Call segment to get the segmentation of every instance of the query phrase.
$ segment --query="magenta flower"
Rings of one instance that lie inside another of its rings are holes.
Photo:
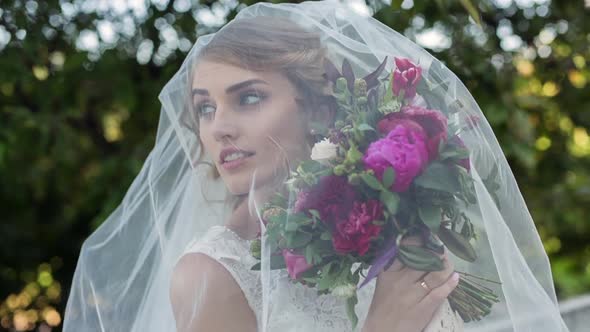
[[[395,172],[395,180],[392,186],[392,190],[396,192],[403,192],[407,190],[414,178],[422,172],[428,163],[428,154],[426,143],[427,138],[424,130],[420,127],[415,125],[411,122],[401,122],[389,132],[387,136],[370,144],[363,158],[366,168],[373,170],[378,178],[382,179],[383,173],[387,167],[392,167]]]
[[[300,274],[308,270],[313,266],[306,261],[305,256],[293,253],[291,249],[283,249],[282,252],[287,268],[288,273],[291,279],[297,279]]]
[[[405,58],[396,58],[394,59],[396,67],[393,73],[393,78],[392,91],[397,97],[403,89],[405,99],[412,99],[416,94],[416,89],[419,82],[421,78],[422,68],[413,64],[409,59]]]
[[[368,251],[371,239],[380,233],[381,226],[373,224],[373,221],[383,219],[383,207],[380,201],[374,200],[370,200],[366,202],[354,202],[353,208],[347,220],[341,222],[336,226],[336,230],[333,235],[333,246],[337,252],[342,253],[356,252],[360,255],[364,255]]]
[[[440,143],[446,141],[448,128],[447,119],[440,111],[427,109],[422,107],[409,105],[402,108],[400,112],[390,113],[380,120],[377,126],[378,131],[382,134],[386,135],[398,125],[403,123],[407,127],[421,127],[424,131],[426,135],[429,161],[435,160],[438,156],[438,150]]]

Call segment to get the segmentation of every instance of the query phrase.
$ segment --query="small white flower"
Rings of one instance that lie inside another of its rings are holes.
[[[344,298],[348,298],[353,297],[356,291],[356,285],[348,283],[343,285],[339,285],[333,288],[332,293],[333,295]]]
[[[329,165],[329,160],[335,158],[337,154],[338,145],[331,143],[327,137],[321,141],[314,144],[311,153],[311,159],[319,162],[323,164]]]

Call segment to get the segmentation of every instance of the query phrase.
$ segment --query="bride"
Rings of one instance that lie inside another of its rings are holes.
[[[328,294],[319,295],[316,289],[291,282],[291,271],[270,269],[263,258],[260,270],[251,269],[257,262],[251,250],[253,241],[266,232],[259,210],[276,192],[283,193],[294,164],[310,158],[312,145],[322,138],[314,126],[319,123],[331,129],[336,111],[332,86],[324,64],[350,61],[354,76],[367,75],[387,57],[408,57],[430,71],[421,74],[444,107],[456,108],[455,121],[463,126],[476,116],[480,119],[476,127],[459,134],[470,151],[478,203],[468,210],[474,216],[479,258],[475,263],[459,262],[449,251],[442,254],[444,270],[427,273],[414,270],[397,261],[358,291],[358,331],[434,332],[459,331],[568,331],[558,313],[548,262],[533,224],[500,149],[479,108],[459,81],[424,50],[371,18],[360,17],[334,2],[308,2],[296,5],[259,4],[247,8],[216,34],[200,37],[181,68],[160,94],[162,110],[156,145],[120,207],[109,218],[83,245],[65,316],[64,331],[352,331],[343,298]],[[501,282],[490,286],[501,299],[481,321],[465,323],[447,299],[460,280],[456,270]],[[501,179],[501,191],[486,187],[486,178],[493,175]],[[423,105],[434,102],[417,95],[412,103]],[[407,238],[404,242],[420,242],[419,238]],[[386,64],[386,72],[392,70],[391,62]]]
[[[308,124],[314,118],[322,118],[331,109],[321,101],[329,98],[328,82],[323,75],[324,52],[319,37],[300,28],[292,22],[265,17],[235,21],[216,35],[203,49],[194,65],[191,93],[193,97],[191,114],[195,114],[197,122],[196,130],[205,152],[214,162],[214,167],[231,194],[239,198],[248,195],[255,171],[257,187],[272,186],[285,162],[302,160],[310,155],[309,141],[313,141]],[[171,299],[179,331],[255,331],[261,320],[258,272],[249,270],[254,263],[249,257],[248,239],[254,239],[258,230],[258,219],[249,215],[247,202],[244,198],[232,213],[227,224],[189,249],[176,266],[172,276]],[[368,321],[363,331],[421,331],[458,282],[450,263],[444,271],[434,272],[423,277],[423,272],[405,268],[381,274]],[[272,331],[300,330],[305,331],[344,331],[348,324],[343,302],[319,296],[299,285],[301,296],[294,292],[286,298],[288,308],[280,308],[289,315],[274,319],[268,329]],[[459,331],[459,323],[452,314],[433,321],[431,331],[450,331],[447,326],[458,326],[452,331]],[[294,314],[302,317],[296,326],[292,326]],[[222,311],[232,312],[231,317],[215,314]],[[428,282],[428,290],[420,286],[422,279]],[[298,287],[284,282],[284,288]],[[271,315],[278,310],[277,303],[271,310]],[[322,308],[314,307],[321,302]]]

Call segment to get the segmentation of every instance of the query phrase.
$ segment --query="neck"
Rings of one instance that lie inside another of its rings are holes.
[[[236,208],[233,211],[228,221],[227,226],[231,229],[241,237],[245,239],[250,240],[256,238],[260,230],[258,217],[255,211],[253,211],[250,213],[248,205],[248,198],[246,195],[238,204]]]

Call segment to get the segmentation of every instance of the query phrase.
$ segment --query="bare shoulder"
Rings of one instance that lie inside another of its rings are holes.
[[[190,253],[182,256],[174,268],[172,275],[171,289],[174,290],[175,288],[182,287],[181,291],[186,289],[185,287],[192,285],[194,286],[196,282],[209,279],[214,283],[209,286],[218,286],[224,279],[227,281],[233,281],[230,274],[219,262],[207,255],[202,253]]]
[[[203,330],[228,331],[242,330],[247,331],[256,331],[256,319],[240,287],[222,264],[209,256],[201,253],[190,253],[183,256],[176,265],[171,276],[170,297],[178,331],[199,331]]]

